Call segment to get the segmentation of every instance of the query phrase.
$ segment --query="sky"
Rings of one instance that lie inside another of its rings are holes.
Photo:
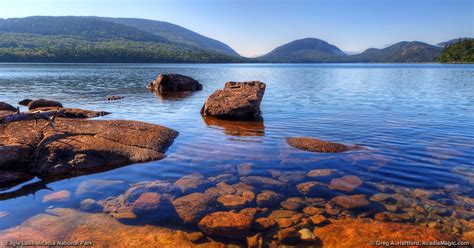
[[[474,37],[474,0],[0,0],[0,18],[10,18],[37,15],[61,16],[65,15],[86,16],[129,17],[149,19],[171,22],[225,43],[242,55],[251,57],[264,54],[281,45],[294,40],[309,37],[319,38],[337,46],[342,50],[351,53],[361,52],[369,48],[382,48],[400,41],[411,41],[416,40],[433,44],[459,37]]]

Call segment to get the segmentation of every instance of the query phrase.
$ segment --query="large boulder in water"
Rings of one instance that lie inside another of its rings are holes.
[[[96,121],[90,120],[57,118],[54,122],[54,131],[45,120],[12,122],[5,126],[0,126],[0,170],[27,170],[42,174],[80,174],[90,171],[100,171],[129,164],[162,159],[165,151],[172,143],[178,132],[165,127],[135,121],[105,120]]]
[[[212,116],[224,119],[257,119],[260,114],[260,104],[264,95],[266,84],[259,81],[254,81],[250,82],[229,82],[225,83],[224,89],[216,91],[210,95],[204,104],[201,110],[201,114],[205,116]]]
[[[196,80],[190,77],[178,74],[160,74],[152,83],[148,85],[148,89],[158,93],[171,93],[191,91],[195,91],[202,90],[202,85]]]
[[[28,103],[28,110],[33,110],[38,108],[47,107],[55,107],[62,108],[63,106],[62,104],[56,101],[49,100],[43,99],[37,99],[39,100],[34,100]]]

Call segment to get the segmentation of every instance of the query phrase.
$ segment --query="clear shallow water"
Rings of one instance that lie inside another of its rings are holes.
[[[0,100],[13,104],[25,98],[46,98],[61,101],[65,106],[113,112],[105,119],[131,119],[167,126],[180,132],[164,160],[127,166],[106,172],[67,179],[46,184],[47,189],[33,190],[34,194],[27,194],[0,201],[0,210],[10,214],[0,220],[0,229],[15,226],[32,215],[43,212],[50,205],[77,208],[81,199],[72,198],[69,202],[58,204],[42,204],[42,197],[52,191],[67,189],[74,193],[79,183],[89,179],[123,180],[127,183],[158,179],[173,180],[194,172],[200,172],[207,177],[219,174],[229,165],[252,162],[256,174],[263,174],[269,169],[287,171],[307,171],[318,168],[336,168],[341,175],[357,175],[365,182],[355,193],[364,193],[369,197],[378,190],[374,183],[435,190],[456,184],[463,189],[462,196],[474,197],[473,183],[474,167],[474,65],[391,65],[387,64],[247,65],[106,65],[84,64],[52,65],[0,64]],[[206,98],[215,90],[223,87],[224,82],[232,81],[261,80],[268,86],[262,104],[263,123],[252,124],[205,121],[198,112]],[[146,91],[145,85],[160,73],[179,73],[193,77],[203,84],[204,90],[184,97],[164,99]],[[319,154],[296,151],[286,144],[285,137],[306,136],[352,145],[361,144],[367,150],[335,154]],[[126,98],[119,101],[105,101],[108,95],[120,95]],[[110,189],[109,195],[117,195],[124,192],[123,186]],[[15,191],[18,187],[2,193]]]

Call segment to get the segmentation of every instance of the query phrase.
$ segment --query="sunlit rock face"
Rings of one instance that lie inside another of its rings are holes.
[[[342,220],[335,220],[330,224],[320,228],[315,229],[314,234],[320,239],[322,244],[326,247],[370,247],[372,241],[404,241],[408,240],[415,241],[425,241],[456,240],[451,236],[443,234],[437,230],[419,226],[396,223],[379,222],[368,219],[344,219]]]
[[[0,151],[2,155],[0,159],[0,170],[20,170],[43,174],[53,174],[57,175],[78,174],[94,170],[98,171],[134,163],[163,159],[165,151],[172,143],[178,132],[165,127],[134,121],[127,121],[67,119],[57,118],[52,127],[45,121],[23,121],[10,123],[2,128],[0,136]]]
[[[200,244],[193,244],[184,232],[153,226],[135,226],[125,225],[106,215],[102,214],[89,214],[71,209],[59,208],[50,210],[45,214],[41,214],[33,217],[27,220],[19,226],[0,232],[0,243],[4,244],[8,241],[33,241],[38,242],[42,241],[47,242],[56,241],[81,242],[93,242],[94,246],[101,247],[188,247],[194,246],[211,247],[218,247],[219,244],[211,241],[207,241]]]

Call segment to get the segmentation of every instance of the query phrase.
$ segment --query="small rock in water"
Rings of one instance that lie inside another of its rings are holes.
[[[252,163],[243,163],[238,165],[237,164],[237,169],[239,177],[240,176],[247,176],[253,173],[252,169],[253,165]]]
[[[202,193],[194,193],[178,198],[173,201],[173,205],[180,218],[186,223],[195,223],[204,216],[214,210],[215,206],[211,197]]]
[[[254,225],[256,230],[259,231],[264,231],[269,229],[273,227],[277,224],[273,219],[263,217],[261,218],[256,219]]]
[[[337,153],[347,151],[351,148],[342,144],[335,143],[307,137],[293,137],[291,138],[287,138],[287,141],[289,145],[295,148],[302,150],[311,152],[332,153]]]
[[[306,241],[313,241],[317,240],[317,238],[309,229],[305,228],[298,231],[300,235],[301,240]]]
[[[225,195],[218,197],[217,201],[225,208],[228,209],[240,209],[244,207],[249,203],[248,199],[245,198],[241,196],[235,195]]]
[[[54,107],[63,108],[63,105],[60,103],[56,101],[49,100],[43,99],[37,99],[39,100],[34,100],[28,103],[28,110],[31,110],[44,107]]]
[[[319,208],[317,208],[313,206],[308,206],[303,209],[303,213],[304,213],[310,216],[317,214],[321,212],[321,209]]]
[[[17,110],[17,108],[16,108],[11,105],[7,103],[3,102],[0,101],[0,111],[5,111],[16,112]]]
[[[350,192],[361,186],[363,182],[360,178],[356,176],[348,175],[349,176],[344,176],[340,178],[332,179],[330,183],[329,188],[333,190],[338,190],[343,191]]]
[[[195,173],[182,177],[175,182],[175,185],[180,189],[183,194],[187,194],[195,192],[202,192],[212,184],[209,180],[205,179],[203,175],[199,173]]]
[[[318,214],[311,216],[310,219],[313,224],[317,226],[323,226],[330,223],[329,222],[329,221],[325,216]]]
[[[43,203],[50,202],[61,202],[68,201],[70,198],[71,193],[67,190],[60,190],[62,191],[55,192],[44,196],[42,201]]]
[[[235,183],[238,181],[237,177],[231,174],[223,174],[213,177],[209,177],[208,180],[214,183],[225,183],[230,184]]]
[[[304,172],[300,171],[295,171],[293,172],[284,172],[278,179],[283,182],[288,183],[298,183],[302,181],[306,178],[306,174]]]
[[[169,213],[171,209],[171,205],[168,199],[157,193],[151,192],[146,192],[148,193],[143,193],[132,205],[132,212],[138,215],[153,213],[159,211],[164,213],[159,213],[164,215],[168,212]]]
[[[288,228],[279,230],[277,235],[279,241],[285,244],[289,244],[298,243],[300,240],[301,235],[295,228],[292,227]]]
[[[8,212],[4,211],[0,211],[0,218],[1,218],[5,217],[9,215]]]
[[[256,235],[249,237],[247,237],[247,244],[249,248],[252,248],[263,247],[263,241],[262,234],[258,233]]]
[[[198,243],[203,240],[204,240],[205,237],[203,233],[201,232],[194,232],[190,233],[187,233],[185,234],[188,239],[192,242],[194,243]]]
[[[214,198],[225,195],[231,195],[235,193],[236,193],[236,189],[232,186],[222,182],[220,183],[219,183],[214,187],[208,188],[205,192],[205,194],[210,196]]]
[[[267,190],[265,190],[260,193],[260,194],[257,195],[257,199],[256,199],[258,207],[273,207],[280,204],[280,203],[284,198],[284,196],[275,192]]]
[[[295,215],[297,214],[297,212],[289,210],[274,210],[268,217],[268,218],[273,219],[286,218],[290,218]]]
[[[177,92],[196,91],[202,90],[202,84],[190,77],[178,74],[159,74],[157,78],[151,83],[146,87],[150,90],[154,91],[158,93],[173,93]]]
[[[292,197],[294,198],[288,198],[286,201],[282,201],[280,204],[282,207],[288,210],[299,211],[305,207],[306,205],[306,204],[302,198],[296,197]]]
[[[246,237],[249,233],[253,222],[253,218],[247,215],[238,213],[228,212],[215,212],[205,216],[200,222],[199,220],[198,226],[206,235],[234,239],[242,239]]]
[[[318,177],[325,177],[333,175],[338,170],[330,169],[316,169],[309,171],[307,174],[308,177],[313,177],[311,178]]]
[[[289,185],[283,182],[270,178],[258,176],[249,176],[245,177],[241,177],[241,181],[246,184],[259,188],[273,190],[271,189],[277,190],[284,191],[289,189]]]
[[[377,202],[386,201],[386,200],[391,198],[391,195],[389,194],[381,193],[377,193],[370,197],[370,200],[373,201]]]
[[[97,203],[94,199],[89,198],[82,200],[80,203],[80,209],[84,211],[91,212],[98,212],[102,211],[102,206]]]
[[[107,99],[108,101],[112,101],[124,99],[126,97],[120,96],[108,96]]]
[[[360,194],[356,195],[346,196],[338,196],[334,197],[331,201],[340,206],[348,209],[366,206],[370,204],[369,203],[365,196],[366,195]]]
[[[314,195],[320,192],[324,191],[325,188],[327,188],[325,184],[318,182],[314,181],[310,181],[310,182],[301,183],[297,185],[296,184],[296,188],[301,194],[308,195]]]
[[[80,183],[75,193],[76,197],[102,196],[109,196],[112,194],[113,190],[119,189],[125,186],[124,181],[118,180],[104,180],[90,179],[92,180],[87,180]]]

